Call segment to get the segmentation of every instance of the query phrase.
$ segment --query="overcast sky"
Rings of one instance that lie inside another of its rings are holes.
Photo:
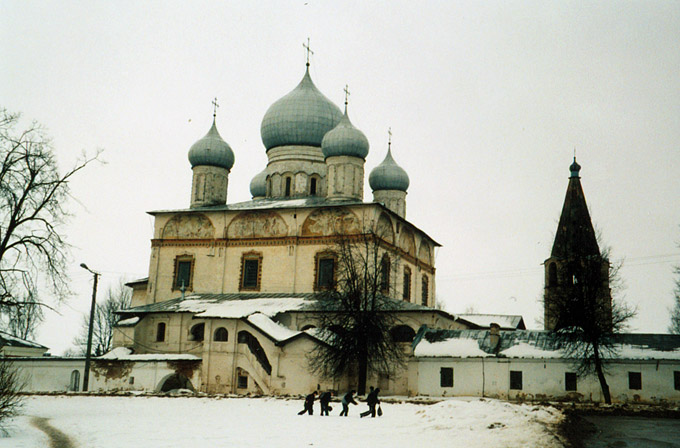
[[[91,166],[72,182],[74,220],[64,229],[73,248],[73,298],[49,314],[37,340],[59,354],[70,345],[91,298],[91,275],[77,267],[82,261],[103,274],[99,295],[121,278],[147,277],[153,221],[145,211],[189,206],[191,171],[186,155],[191,145],[208,131],[212,117],[212,98],[219,98],[218,130],[235,152],[236,161],[230,176],[228,202],[249,200],[249,180],[266,166],[267,157],[258,132],[266,108],[295,87],[304,73],[306,38],[312,39],[311,75],[318,88],[339,106],[343,101],[343,86],[350,85],[350,119],[371,141],[365,176],[385,157],[388,126],[393,132],[393,156],[410,176],[406,217],[442,245],[437,254],[437,297],[448,311],[522,314],[529,327],[540,328],[537,319],[542,315],[543,261],[549,257],[575,148],[590,213],[614,259],[624,259],[622,298],[639,309],[631,330],[642,332],[666,332],[673,298],[673,268],[680,260],[680,1],[500,1],[270,2],[4,1],[0,3],[0,105],[46,126],[63,169],[72,166],[80,154],[102,148],[105,164]],[[373,199],[367,181],[365,200]]]

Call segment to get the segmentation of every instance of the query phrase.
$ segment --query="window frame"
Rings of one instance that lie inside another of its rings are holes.
[[[424,306],[428,306],[429,300],[429,277],[425,274],[423,274],[421,280],[421,304]]]
[[[197,343],[201,343],[205,341],[205,322],[200,322],[191,326],[189,330],[189,334],[193,337],[190,341],[191,342]],[[194,334],[194,329],[197,328],[202,328],[200,339],[196,339],[196,334]]]
[[[509,373],[509,383],[510,381],[509,388],[511,390],[523,390],[523,371],[512,371],[512,369]]]
[[[292,176],[285,176],[284,179],[284,197],[291,197],[292,195]]]
[[[228,330],[224,327],[218,327],[213,333],[213,341],[216,342],[228,342]],[[225,338],[223,339],[218,339],[218,333],[220,330],[224,330]]]
[[[241,259],[240,277],[239,286],[239,291],[260,291],[261,287],[262,267],[263,255],[261,252],[251,251],[242,254]],[[245,286],[246,274],[246,266],[248,261],[257,261],[257,270],[256,285],[252,286]]]
[[[402,297],[404,301],[410,302],[411,298],[412,277],[412,273],[409,267],[405,266],[403,272],[402,293]]]
[[[380,265],[380,291],[384,294],[389,294],[390,286],[390,278],[391,262],[390,257],[386,254],[384,254],[381,260]]]
[[[454,388],[454,367],[440,367],[440,388]]]
[[[635,372],[629,371],[628,374],[628,385],[629,390],[642,390],[642,376],[641,372]]]
[[[155,342],[159,343],[160,342],[166,342],[166,338],[167,324],[164,322],[158,322],[156,326],[156,338]],[[162,327],[162,333],[161,330],[161,325]]]
[[[335,253],[328,251],[318,252],[315,256],[315,264],[314,287],[314,291],[325,291],[334,290],[335,288],[337,277],[337,257]],[[327,260],[332,260],[333,264],[332,279],[332,285],[320,285],[321,278],[320,271],[321,266],[321,262]]]
[[[195,263],[195,257],[190,254],[183,254],[175,257],[174,262],[174,266],[172,286],[171,290],[174,291],[181,290],[181,284],[178,284],[179,280],[180,280],[179,275],[180,263],[189,263],[189,279],[188,284],[184,284],[185,290],[189,291],[193,291],[193,283]]]

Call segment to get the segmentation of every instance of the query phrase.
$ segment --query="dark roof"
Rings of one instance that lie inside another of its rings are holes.
[[[526,328],[522,315],[481,314],[473,313],[456,314],[458,319],[466,323],[471,328],[482,329],[489,328],[491,323],[495,323],[499,325],[501,329],[510,330],[525,330]]]
[[[139,279],[138,279],[127,282],[125,285],[131,287],[135,285],[139,285],[148,283],[149,278],[147,277]]]
[[[0,347],[10,346],[13,347],[36,348],[39,348],[47,350],[49,348],[31,341],[16,337],[10,334],[0,330]]]
[[[591,220],[583,191],[577,171],[575,171],[570,178],[551,254],[552,257],[562,258],[577,257],[592,255],[600,255],[597,239]]]
[[[302,307],[283,311],[281,312],[320,312],[333,310],[331,305],[334,301],[329,301],[327,293],[234,293],[216,294],[188,293],[184,298],[180,297],[160,302],[116,311],[122,315],[139,315],[151,313],[185,312],[195,314],[205,312],[211,307],[218,307],[222,304],[259,299],[304,299],[308,301]],[[456,317],[444,311],[408,302],[388,298],[389,311],[429,312],[436,313],[451,319]],[[254,308],[251,313],[260,311]],[[210,312],[208,317],[214,317]],[[248,311],[245,315],[251,314]]]

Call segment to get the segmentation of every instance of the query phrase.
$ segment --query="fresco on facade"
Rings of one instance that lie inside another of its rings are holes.
[[[193,213],[195,214],[179,214],[174,216],[165,224],[162,235],[164,239],[211,239],[215,237],[215,229],[208,217],[202,214]]]
[[[382,238],[390,243],[394,244],[394,232],[391,220],[385,214],[381,214],[376,225],[376,233],[378,237]]]
[[[304,222],[302,228],[302,236],[318,236],[340,234],[344,235],[360,233],[360,224],[358,219],[354,213],[344,208],[334,208],[330,209],[321,209],[314,211]]]
[[[424,241],[422,241],[421,245],[419,250],[418,257],[421,261],[425,262],[431,265],[432,264],[431,251],[430,247],[428,243]]]
[[[413,233],[405,227],[402,227],[402,230],[399,245],[400,248],[409,254],[415,257],[416,256],[415,247],[415,241]]]
[[[227,230],[227,238],[232,239],[271,237],[282,237],[288,235],[288,227],[281,216],[277,213],[268,211],[262,212],[244,212],[236,216],[231,222]]]

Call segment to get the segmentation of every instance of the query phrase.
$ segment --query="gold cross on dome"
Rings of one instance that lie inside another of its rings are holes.
[[[216,96],[212,102],[212,103],[214,107],[214,111],[213,116],[215,119],[216,115],[216,111],[219,106]]]
[[[308,67],[310,64],[309,62],[310,58],[310,54],[314,54],[310,47],[310,37],[309,39],[308,37],[306,45],[303,41],[303,46],[306,50],[307,51],[306,64]]]
[[[343,89],[345,93],[345,105],[349,104],[348,103],[348,98],[350,94],[347,83],[344,89]]]

